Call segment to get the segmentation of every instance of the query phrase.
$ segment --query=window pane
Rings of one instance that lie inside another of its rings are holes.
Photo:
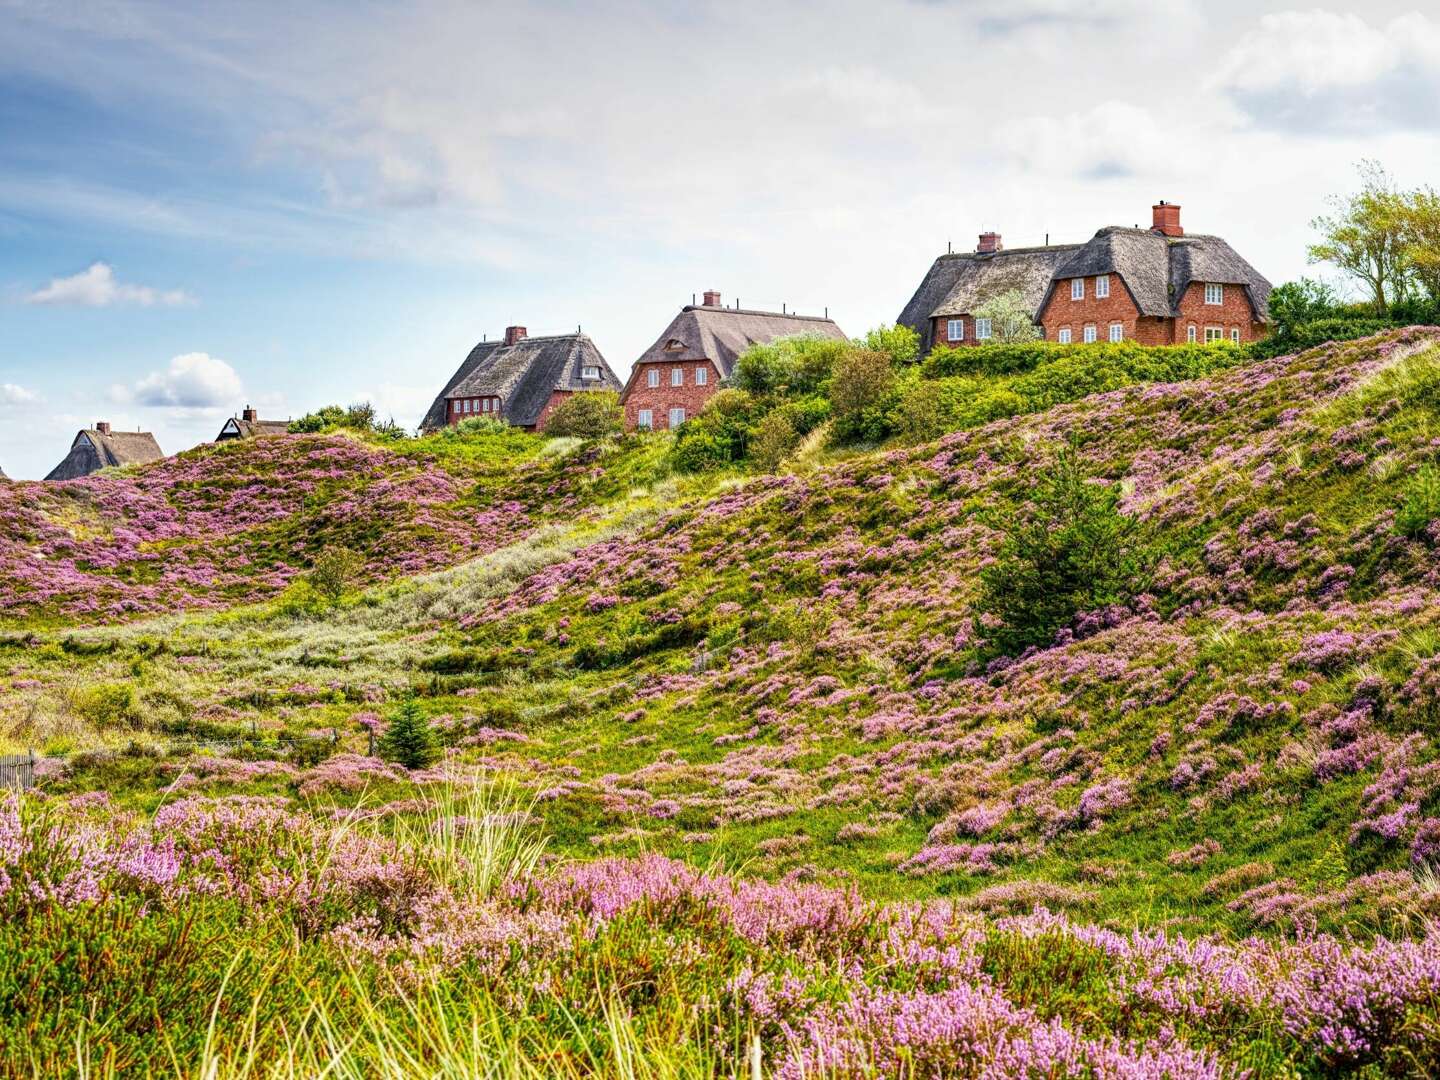
[[[671,386],[679,386],[683,385],[683,369],[673,368],[671,374]]]

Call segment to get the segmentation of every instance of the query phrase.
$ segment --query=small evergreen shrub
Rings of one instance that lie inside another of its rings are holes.
[[[1118,512],[1118,487],[1090,481],[1069,449],[1061,451],[1053,465],[1039,472],[1031,501],[995,520],[1005,537],[992,564],[982,570],[976,629],[1001,653],[1015,654],[1030,646],[1046,646],[1077,614],[1126,602],[1144,589],[1152,560],[1140,538],[1138,521]]]
[[[1424,535],[1430,524],[1440,517],[1440,472],[1433,466],[1422,466],[1408,481],[1403,492],[1401,504],[1396,513],[1395,525],[1398,532],[1410,538],[1418,538]]]
[[[364,559],[357,553],[343,546],[331,545],[324,548],[316,558],[309,577],[312,588],[321,596],[332,603],[338,602],[363,569]]]
[[[440,757],[440,748],[438,739],[415,699],[411,698],[401,703],[391,716],[388,727],[377,743],[377,747],[382,757],[410,769],[422,769],[432,764]]]

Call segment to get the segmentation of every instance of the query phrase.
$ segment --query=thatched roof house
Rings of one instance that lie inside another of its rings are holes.
[[[811,335],[843,341],[847,337],[830,318],[723,306],[718,290],[705,291],[703,304],[685,305],[654,342],[634,364],[622,396],[628,428],[672,429],[699,412],[706,402],[733,373],[737,359],[748,347],[785,337]]]
[[[227,419],[216,438],[216,442],[266,436],[278,436],[288,434],[290,421],[266,420],[258,419],[258,411],[248,405],[239,416]]]
[[[478,416],[489,416],[532,431],[543,429],[546,416],[571,393],[605,390],[618,392],[622,384],[592,341],[582,333],[529,338],[524,327],[508,326],[504,339],[477,344],[437,396],[421,423],[421,431],[432,431]]]
[[[98,422],[93,429],[83,429],[76,436],[66,457],[46,476],[45,480],[68,480],[91,474],[103,468],[146,463],[162,459],[164,455],[152,433],[134,432],[114,432],[108,422]]]

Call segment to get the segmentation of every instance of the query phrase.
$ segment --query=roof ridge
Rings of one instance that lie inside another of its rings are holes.
[[[756,309],[742,309],[731,307],[721,307],[702,305],[684,305],[681,309],[681,313],[692,311],[769,317],[788,319],[798,319],[833,324],[834,320],[827,315],[804,315],[796,313],[767,311]]]

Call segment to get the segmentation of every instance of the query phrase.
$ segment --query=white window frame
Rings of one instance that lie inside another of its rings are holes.
[[[1097,327],[1093,324],[1086,324],[1083,329],[1083,342],[1087,344],[1095,343],[1097,340]]]
[[[1085,295],[1084,278],[1075,278],[1071,280],[1071,301],[1083,300]]]
[[[1204,287],[1204,301],[1207,306],[1223,306],[1224,300],[1224,288],[1223,284],[1217,283],[1206,283]]]
[[[598,380],[600,377],[600,370],[598,366],[594,365],[583,365],[581,376],[582,380]]]
[[[1204,332],[1205,336],[1204,339],[1206,344],[1210,344],[1219,341],[1223,341],[1225,336],[1224,326],[1206,326]]]
[[[1197,327],[1193,324],[1189,324],[1187,327],[1187,343],[1196,343],[1198,339],[1198,332]]]
[[[660,385],[660,374],[659,369],[655,367],[650,367],[647,372],[647,386],[650,388],[658,388]]]
[[[1241,330],[1237,327],[1232,327],[1230,334],[1232,343],[1239,344],[1241,341]]]
[[[977,318],[974,320],[975,330],[975,336],[977,341],[989,341],[993,336],[993,323],[991,319],[985,318]]]
[[[948,319],[947,328],[947,340],[952,342],[964,340],[964,320],[959,318]]]
[[[1058,343],[1064,344],[1068,344],[1072,343],[1072,330],[1068,327],[1058,329],[1057,339]]]
[[[480,405],[480,411],[487,414],[491,412],[491,399],[487,398],[481,400]]]
[[[1094,294],[1097,299],[1102,299],[1106,298],[1110,295],[1109,280],[1108,274],[1103,275],[1097,275],[1094,280]]]
[[[1111,323],[1109,327],[1109,336],[1108,340],[1112,343],[1120,342],[1124,340],[1123,333],[1123,323]]]
[[[668,418],[668,425],[672,430],[684,423],[686,418],[686,410],[682,407],[673,407],[669,409]]]
[[[700,366],[695,369],[695,386],[701,386],[708,385],[708,370],[705,366]]]
[[[647,408],[638,410],[637,415],[637,429],[653,430],[653,411]]]
[[[680,387],[684,385],[683,378],[684,368],[671,368],[671,378],[670,385],[673,387]]]

